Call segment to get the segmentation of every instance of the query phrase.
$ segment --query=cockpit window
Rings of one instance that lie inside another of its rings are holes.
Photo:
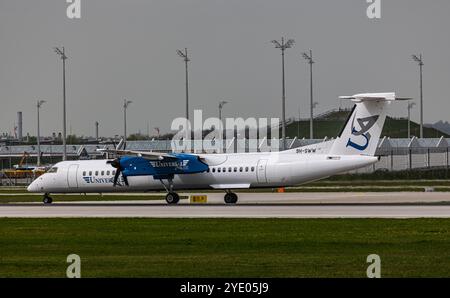
[[[58,169],[57,167],[53,167],[51,168],[46,172],[49,173],[56,173]]]

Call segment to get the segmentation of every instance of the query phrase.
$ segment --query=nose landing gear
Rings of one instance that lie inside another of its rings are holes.
[[[47,192],[45,195],[44,193],[43,202],[45,204],[51,204],[53,200],[52,199]]]
[[[160,181],[168,193],[167,192],[166,199],[165,197],[167,203],[173,205],[171,204],[176,204],[178,203],[180,199],[178,194],[177,193],[173,191],[173,176],[172,178],[168,178],[168,188],[166,185],[161,178]]]

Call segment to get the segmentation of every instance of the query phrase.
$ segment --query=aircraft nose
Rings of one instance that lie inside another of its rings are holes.
[[[37,181],[33,181],[27,188],[27,191],[30,192],[36,192],[38,189],[38,185]]]

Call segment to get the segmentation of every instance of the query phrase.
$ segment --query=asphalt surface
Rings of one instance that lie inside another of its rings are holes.
[[[220,205],[198,206],[188,206],[184,205],[176,206],[148,205],[126,205],[122,206],[116,205],[61,205],[48,206],[14,206],[0,207],[0,217],[46,218],[55,217],[138,217],[161,218],[450,218],[450,206],[440,205],[411,206],[361,205],[325,205],[321,206],[313,205],[279,205],[275,206],[247,205],[226,206]]]
[[[46,205],[34,203],[10,204],[0,205],[0,217],[21,217],[25,218],[54,217],[137,217],[160,218],[424,218],[450,218],[450,193],[434,192],[425,193],[419,192],[357,193],[351,192],[347,193],[240,193],[238,205],[223,205],[223,194],[217,193],[208,193],[208,204],[190,204],[188,200],[181,200],[179,205],[171,206],[166,205],[164,201],[152,200],[93,202],[88,201],[89,197],[80,196],[83,201],[75,202],[56,202],[51,205]]]

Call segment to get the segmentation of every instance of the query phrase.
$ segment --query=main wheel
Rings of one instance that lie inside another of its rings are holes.
[[[179,195],[177,193],[173,192],[169,192],[166,196],[166,202],[169,204],[177,204],[179,201]]]
[[[235,193],[229,192],[230,193],[226,193],[224,197],[224,200],[226,204],[234,204],[238,201],[238,197]]]
[[[44,196],[43,201],[44,204],[51,204],[52,202],[52,198],[48,196]]]

